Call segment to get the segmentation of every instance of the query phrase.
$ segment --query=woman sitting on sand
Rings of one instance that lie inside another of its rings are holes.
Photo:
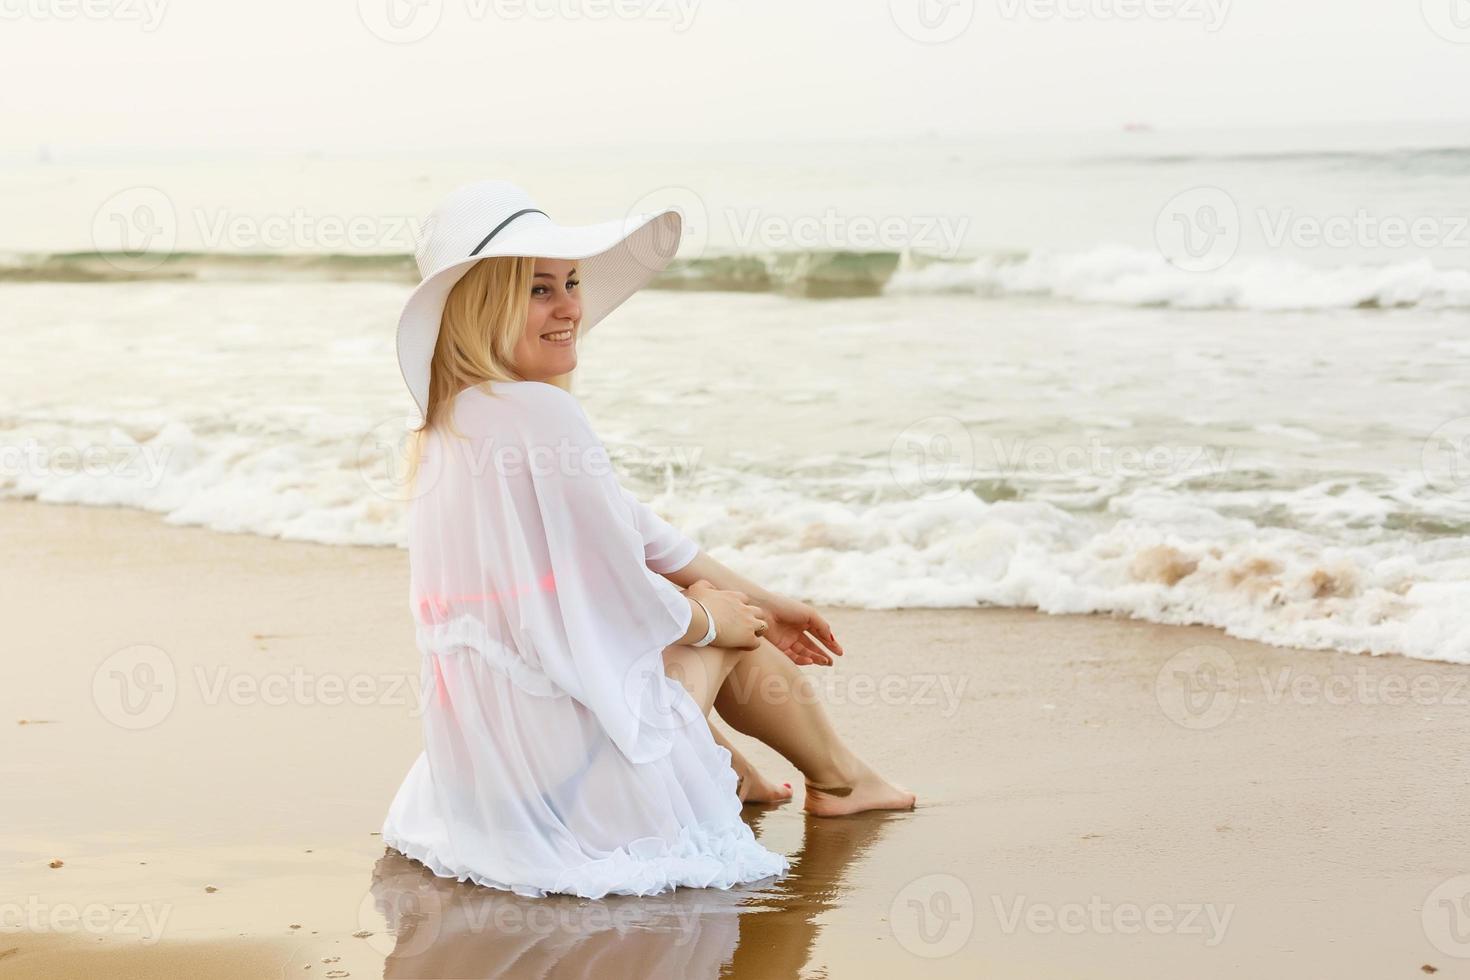
[[[677,886],[724,888],[788,871],[788,860],[758,844],[740,816],[741,802],[781,803],[792,791],[764,779],[708,725],[712,708],[735,729],[769,744],[804,773],[807,811],[821,817],[914,806],[913,795],[885,781],[842,744],[820,704],[798,694],[800,664],[830,664],[841,649],[823,618],[803,603],[765,591],[713,559],[619,485],[604,447],[568,386],[580,337],[669,263],[679,243],[680,219],[675,211],[582,227],[557,226],[514,184],[488,180],[458,189],[433,214],[417,257],[423,280],[406,305],[397,334],[401,370],[422,415],[410,459],[414,472],[409,518],[410,600],[422,662],[425,746],[393,800],[382,832],[385,843],[442,875],[529,895],[656,894]]]

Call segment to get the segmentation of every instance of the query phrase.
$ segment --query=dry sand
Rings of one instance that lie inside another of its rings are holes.
[[[384,849],[376,835],[390,797],[418,750],[417,663],[406,605],[406,554],[393,549],[335,548],[169,526],[145,513],[12,502],[1,504],[0,758],[4,822],[0,859],[0,977],[714,976],[729,955],[728,975],[758,977],[1397,977],[1470,975],[1470,785],[1469,667],[1264,647],[1204,629],[1007,610],[827,611],[849,655],[822,678],[832,713],[857,750],[921,796],[915,812],[824,821],[805,817],[796,803],[745,812],[763,841],[796,861],[788,880],[742,891],[685,890],[649,899],[525,899],[439,880]],[[800,785],[793,768],[768,750],[735,736],[769,774]]]

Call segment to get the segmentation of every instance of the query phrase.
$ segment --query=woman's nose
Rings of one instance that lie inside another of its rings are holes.
[[[571,296],[563,294],[555,310],[555,316],[560,319],[566,319],[579,322],[581,316],[579,300]]]

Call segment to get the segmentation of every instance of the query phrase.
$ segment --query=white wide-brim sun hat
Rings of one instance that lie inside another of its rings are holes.
[[[522,188],[508,181],[486,180],[461,186],[449,194],[427,219],[415,256],[421,281],[407,299],[399,320],[396,345],[401,373],[417,406],[420,426],[427,415],[431,365],[445,302],[452,288],[476,262],[489,257],[514,256],[576,260],[582,315],[578,329],[579,339],[665,268],[678,250],[682,233],[682,215],[672,208],[590,225],[572,226],[556,224]]]

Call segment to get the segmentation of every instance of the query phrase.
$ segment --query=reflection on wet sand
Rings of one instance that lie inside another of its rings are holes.
[[[384,978],[496,978],[500,977],[589,978],[628,976],[655,978],[798,977],[809,960],[820,928],[817,916],[840,903],[852,862],[871,846],[893,814],[874,813],[839,819],[805,817],[803,844],[792,857],[792,872],[782,880],[727,890],[682,888],[653,897],[614,896],[597,901],[558,895],[538,899],[436,877],[426,867],[390,849],[375,865],[372,892],[390,930]],[[745,818],[757,835],[766,811],[747,806]]]

